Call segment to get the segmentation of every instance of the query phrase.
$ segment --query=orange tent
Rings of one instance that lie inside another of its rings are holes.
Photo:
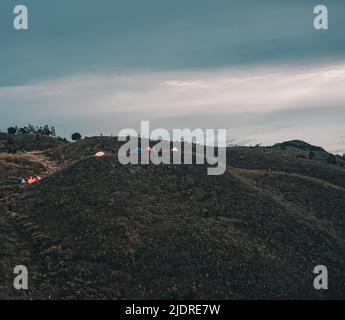
[[[29,184],[33,184],[43,179],[41,178],[43,177],[37,176],[33,177],[29,177],[27,180],[28,185]]]
[[[35,178],[31,177],[30,176],[27,180],[28,184],[32,184],[36,182]]]

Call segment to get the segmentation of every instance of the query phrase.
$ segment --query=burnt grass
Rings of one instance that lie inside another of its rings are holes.
[[[99,137],[47,149],[44,154],[50,162],[60,165],[58,171],[44,175],[46,169],[39,163],[26,159],[26,152],[7,158],[2,153],[0,195],[0,265],[2,277],[0,281],[0,297],[6,299],[254,299],[314,299],[345,298],[345,171],[341,167],[329,165],[321,161],[300,158],[288,150],[282,151],[265,148],[229,148],[227,154],[228,169],[223,176],[207,176],[206,165],[121,165],[111,150],[119,147],[115,138]],[[29,290],[21,293],[12,289],[13,267],[19,264],[27,265],[30,277]],[[321,264],[327,266],[329,275],[329,290],[319,292],[313,288],[314,267]],[[19,186],[15,181],[25,170],[43,174],[45,179],[33,186]],[[100,159],[93,156],[98,150],[106,150],[106,156]]]

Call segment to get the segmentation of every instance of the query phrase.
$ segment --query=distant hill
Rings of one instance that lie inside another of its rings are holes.
[[[277,147],[282,149],[290,147],[293,148],[295,148],[307,151],[319,151],[324,152],[325,150],[321,147],[312,145],[301,140],[290,140],[292,141],[288,141],[281,143],[275,144],[274,147]]]
[[[345,299],[345,169],[339,165],[332,165],[318,158],[311,159],[301,157],[292,148],[234,147],[227,149],[227,172],[221,176],[207,176],[205,165],[121,165],[112,151],[120,146],[115,137],[93,137],[73,143],[65,144],[37,153],[24,153],[16,155],[0,154],[0,158],[11,170],[0,171],[0,178],[8,184],[0,186],[0,215],[2,219],[0,239],[0,275],[7,277],[6,268],[20,260],[32,269],[31,291],[19,293],[21,298],[110,299],[179,299],[302,298],[306,299],[323,298]],[[313,268],[319,264],[327,265],[332,281],[328,291],[319,292],[313,289]],[[17,163],[26,159],[26,172],[42,173],[44,179],[34,186],[21,186],[12,178],[23,174],[23,167]],[[11,298],[16,295],[11,288],[11,280],[0,281],[0,297]],[[105,150],[106,157],[94,158],[95,151]],[[303,144],[297,143],[303,152],[310,152]],[[313,152],[325,152],[322,148]]]
[[[336,166],[345,167],[345,158],[339,155],[334,155],[328,152],[321,147],[312,145],[303,141],[299,140],[294,140],[276,144],[272,148],[281,150],[288,154],[294,155],[297,157],[325,162]]]

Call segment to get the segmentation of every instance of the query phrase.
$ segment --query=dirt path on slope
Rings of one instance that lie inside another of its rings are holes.
[[[40,163],[45,169],[44,174],[46,175],[50,175],[61,169],[62,167],[61,165],[54,161],[53,161],[46,156],[43,152],[37,151],[32,151],[34,152],[29,152],[25,153],[25,156],[32,161]]]
[[[307,210],[302,206],[297,203],[286,200],[283,194],[277,190],[273,190],[262,185],[258,186],[250,177],[247,173],[259,175],[268,175],[264,170],[252,170],[232,168],[227,170],[227,173],[257,193],[264,197],[268,198],[272,201],[285,208],[287,212],[304,221],[305,224],[309,226],[311,230],[321,231],[328,235],[329,239],[335,239],[345,245],[343,240],[334,229],[332,225],[327,224],[324,220],[322,224],[313,214],[313,212]],[[274,172],[268,174],[278,176],[289,176],[298,177],[306,180],[318,185],[334,188],[338,190],[344,191],[344,189],[340,187],[318,179],[306,176],[281,172]]]
[[[48,249],[55,243],[31,220],[29,215],[19,215],[16,211],[16,207],[18,203],[30,195],[29,191],[36,185],[20,185],[18,180],[18,184],[5,184],[1,186],[0,199],[0,299],[37,299],[48,298],[47,293],[56,281],[53,273],[49,272],[48,262],[42,254],[42,249]],[[17,176],[18,164],[12,163],[13,160],[27,159],[36,173],[44,178],[60,170],[62,166],[51,160],[40,151],[35,151],[12,155],[2,154],[2,158],[11,168],[11,170],[5,170],[7,175]],[[29,275],[29,290],[14,290],[13,281],[16,276],[13,272],[15,266],[22,265],[27,267]],[[67,287],[65,294],[56,293],[56,295],[70,296],[74,296]],[[62,284],[60,288],[65,288]]]

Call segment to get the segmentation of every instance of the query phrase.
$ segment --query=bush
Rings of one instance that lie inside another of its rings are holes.
[[[17,128],[15,127],[10,127],[7,129],[7,133],[10,135],[16,135],[17,133]]]
[[[27,125],[29,126],[23,126],[25,127],[18,128],[18,126],[8,128],[7,130],[8,134],[12,135],[16,135],[35,134],[39,134],[54,137],[56,137],[56,131],[54,127],[49,128],[47,124],[42,127],[36,127],[31,124]]]
[[[81,139],[82,137],[80,133],[76,132],[71,135],[71,139],[74,141],[77,141]]]

